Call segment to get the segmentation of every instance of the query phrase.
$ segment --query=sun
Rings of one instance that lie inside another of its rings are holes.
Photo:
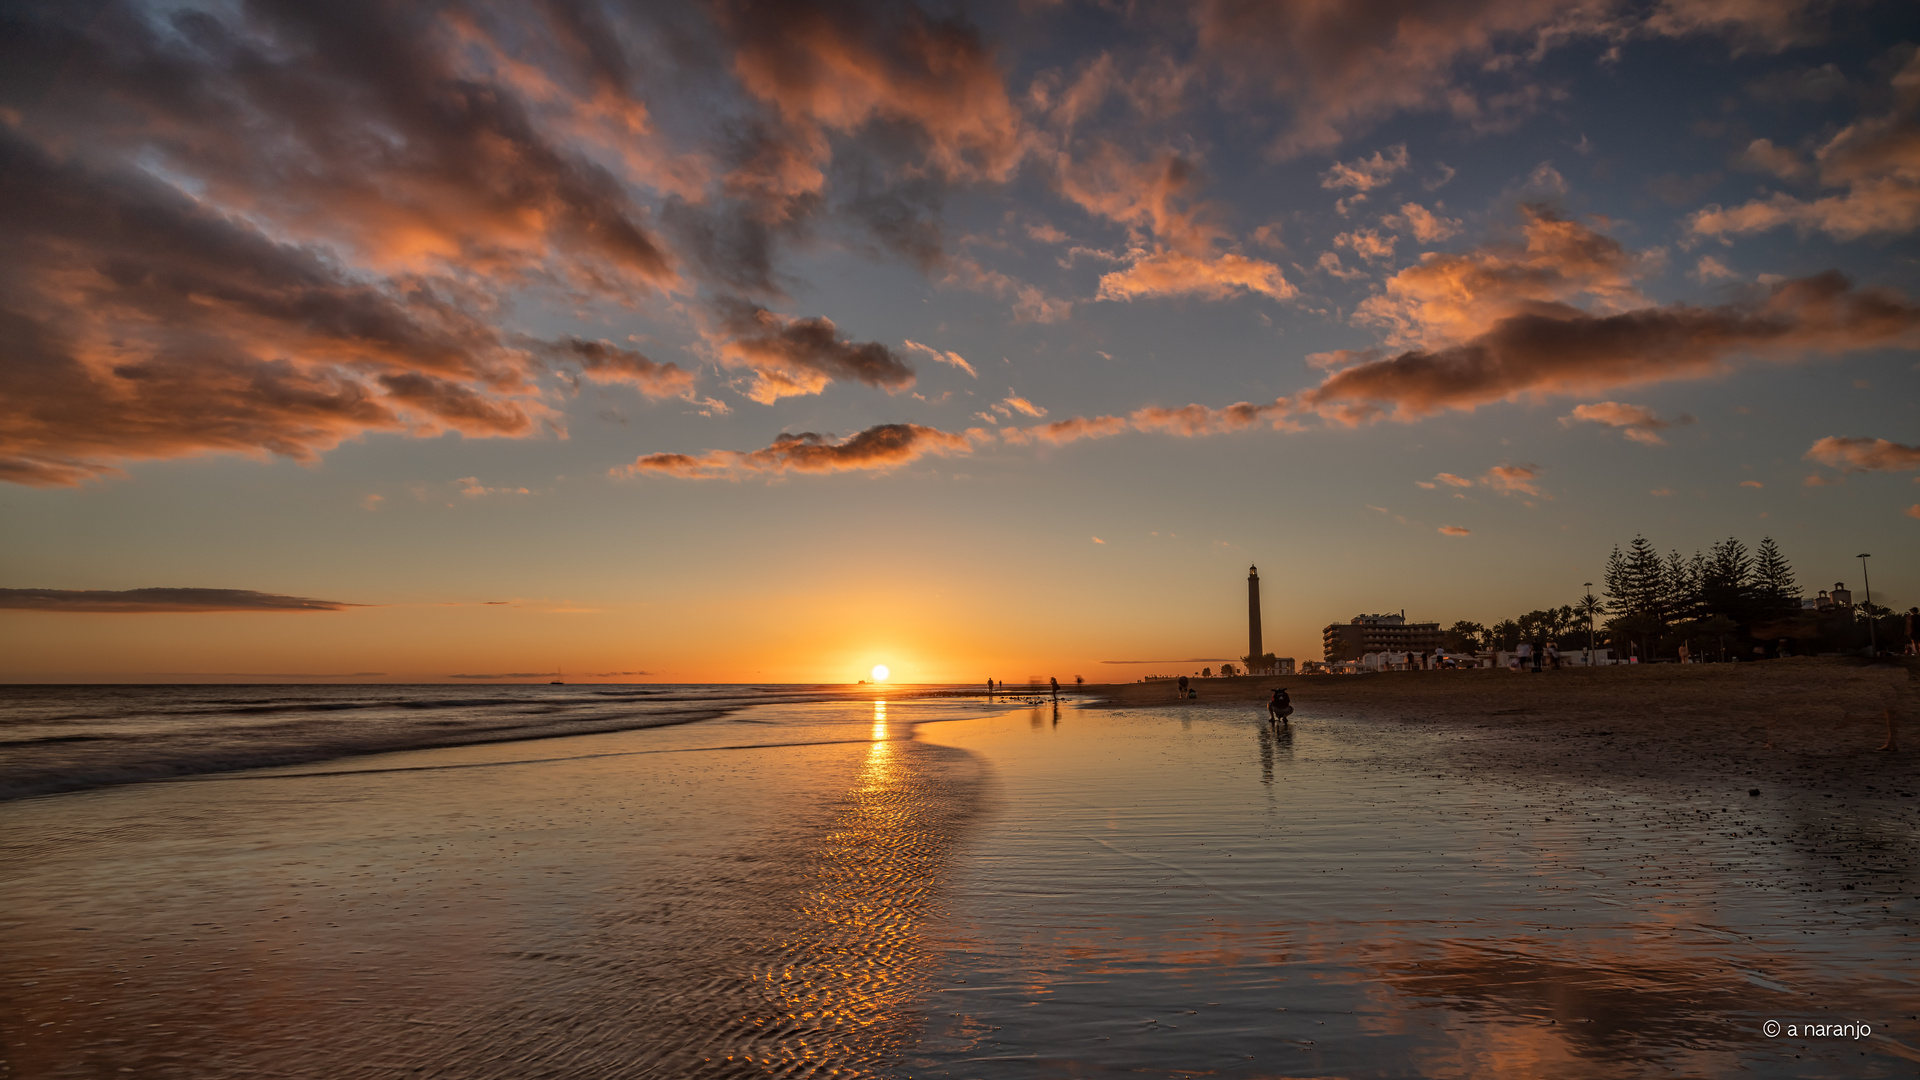
[[[874,666],[871,670],[871,678],[873,682],[884,682],[889,678],[890,672],[889,668],[883,664],[879,664]]]

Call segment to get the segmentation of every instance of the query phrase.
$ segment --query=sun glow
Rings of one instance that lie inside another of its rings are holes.
[[[871,678],[873,682],[884,682],[890,677],[890,669],[885,664],[879,664],[874,666],[871,670]]]

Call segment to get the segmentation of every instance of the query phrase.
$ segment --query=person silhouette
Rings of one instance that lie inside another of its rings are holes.
[[[1057,700],[1059,695],[1059,683],[1057,677],[1050,677],[1050,681],[1053,699]]]
[[[1290,702],[1290,697],[1285,688],[1275,688],[1267,706],[1271,722],[1277,726],[1287,724],[1293,709]]]

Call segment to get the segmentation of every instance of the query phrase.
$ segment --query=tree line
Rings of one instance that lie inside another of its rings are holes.
[[[1851,648],[1866,644],[1865,620],[1854,620],[1855,613],[1881,620],[1889,633],[1896,628],[1892,610],[1874,604],[1826,612],[1803,610],[1793,568],[1769,536],[1754,550],[1732,537],[1687,558],[1674,549],[1664,558],[1647,538],[1637,535],[1624,551],[1616,544],[1603,571],[1603,597],[1588,593],[1572,604],[1538,610],[1488,626],[1469,621],[1457,622],[1445,632],[1448,651],[1514,650],[1523,640],[1539,647],[1556,640],[1565,649],[1586,647],[1590,629],[1597,645],[1614,647],[1618,659],[1632,653],[1648,659],[1675,654],[1682,644],[1696,657],[1779,655],[1782,651]]]

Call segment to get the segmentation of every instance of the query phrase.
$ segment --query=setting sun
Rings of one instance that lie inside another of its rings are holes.
[[[889,668],[883,664],[873,666],[871,670],[871,679],[875,682],[884,682],[889,678],[890,672]]]

